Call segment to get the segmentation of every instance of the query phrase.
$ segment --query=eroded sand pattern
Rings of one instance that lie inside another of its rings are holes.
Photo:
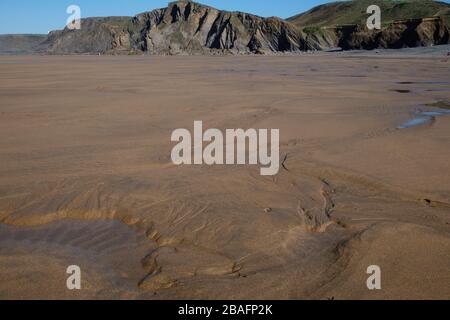
[[[441,116],[430,124],[397,130],[417,107],[449,99],[450,62],[447,58],[350,57],[323,54],[285,57],[56,57],[0,57],[0,298],[135,298],[156,299],[179,298],[260,298],[283,299],[314,298],[450,298],[450,116]],[[257,166],[174,166],[170,160],[172,130],[192,127],[195,120],[202,120],[205,128],[280,128],[280,158],[284,162],[277,177],[262,177]],[[74,264],[81,266],[83,290],[74,292],[66,290],[66,266]],[[379,265],[382,270],[382,291],[369,291],[366,286],[368,265]]]

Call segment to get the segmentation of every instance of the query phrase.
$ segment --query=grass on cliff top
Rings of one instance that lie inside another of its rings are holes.
[[[382,23],[387,24],[395,21],[409,19],[424,18],[436,16],[450,16],[450,4],[432,0],[355,0],[351,1],[343,1],[330,3],[316,7],[305,13],[287,19],[299,27],[319,27],[352,24],[365,24],[369,14],[366,13],[367,8],[373,4],[380,6],[381,10]]]

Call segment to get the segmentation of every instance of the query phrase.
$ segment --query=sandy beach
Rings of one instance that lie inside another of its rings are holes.
[[[0,299],[395,299],[450,299],[450,115],[433,115],[420,125],[398,129],[422,112],[445,110],[430,105],[450,99],[450,56],[364,56],[324,53],[293,56],[171,56],[0,56],[0,286]],[[275,128],[280,130],[280,158],[284,163],[277,176],[260,176],[259,166],[209,166],[205,165],[175,166],[171,160],[171,133],[178,128],[192,129],[195,120],[201,120],[206,128]],[[66,287],[66,267],[77,264],[82,269],[82,290],[69,291]],[[382,290],[368,290],[366,269],[371,265],[381,266]]]

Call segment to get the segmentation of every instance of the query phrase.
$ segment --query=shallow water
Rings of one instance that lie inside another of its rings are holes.
[[[446,115],[450,115],[450,110],[436,110],[434,111],[418,111],[411,113],[416,116],[414,117],[416,118],[412,119],[397,127],[399,129],[405,129],[420,125],[429,124],[430,124],[434,121],[436,117]]]

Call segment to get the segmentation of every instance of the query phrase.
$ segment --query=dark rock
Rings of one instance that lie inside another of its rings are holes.
[[[49,53],[117,53],[133,51],[139,51],[152,54],[182,54],[231,53],[235,54],[244,53],[261,53],[305,51],[309,48],[300,31],[293,25],[278,18],[262,18],[254,15],[238,12],[228,12],[188,1],[171,2],[168,7],[141,14],[134,17],[104,18],[93,18],[83,19],[81,23],[81,30],[64,30],[51,33],[46,42]]]

